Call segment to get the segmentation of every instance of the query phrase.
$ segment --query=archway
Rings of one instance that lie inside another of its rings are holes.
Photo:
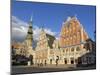
[[[32,66],[33,63],[33,55],[31,55],[29,56],[29,60]]]
[[[50,64],[52,64],[52,59],[50,59]]]
[[[67,58],[64,58],[64,63],[67,64]]]
[[[82,64],[81,57],[79,57],[78,60],[78,64]]]
[[[71,58],[71,64],[74,64],[74,58]]]

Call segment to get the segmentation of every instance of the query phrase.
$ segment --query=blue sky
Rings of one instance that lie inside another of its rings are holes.
[[[95,19],[96,15],[95,17],[96,11],[94,10],[96,10],[95,6],[83,6],[77,5],[65,4],[45,3],[29,2],[16,1],[12,1],[12,16],[14,16],[25,22],[29,22],[29,20],[32,14],[33,16],[33,26],[36,25],[40,27],[44,26],[44,28],[49,28],[53,31],[58,33],[56,34],[59,34],[61,30],[61,28],[63,21],[64,21],[69,17],[67,16],[72,16],[76,15],[80,22],[82,24],[89,36],[91,38],[94,40],[94,34],[95,26],[96,22],[95,24]]]

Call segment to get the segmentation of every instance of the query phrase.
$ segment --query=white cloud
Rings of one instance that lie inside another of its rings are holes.
[[[23,41],[24,40],[27,33],[28,24],[25,22],[21,20],[14,16],[12,16],[12,40],[21,41]]]
[[[20,41],[24,41],[25,38],[27,34],[28,28],[28,24],[25,22],[21,20],[14,16],[12,16],[12,40]],[[35,40],[38,40],[41,29],[36,25],[34,25],[33,32],[34,32],[33,37]],[[52,31],[52,30],[48,28],[44,28],[45,32],[51,35],[55,36],[57,33]]]

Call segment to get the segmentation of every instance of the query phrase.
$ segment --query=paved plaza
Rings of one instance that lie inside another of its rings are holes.
[[[58,66],[54,65],[50,65],[42,66],[32,65],[34,66],[13,66],[12,69],[13,74],[18,74],[31,73],[38,73],[51,72],[65,71],[69,71],[80,70],[84,70],[91,69],[95,69],[95,66],[87,67],[77,67],[74,65],[56,65]]]

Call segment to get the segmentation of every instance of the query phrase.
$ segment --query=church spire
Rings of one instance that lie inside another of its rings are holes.
[[[29,25],[27,35],[26,37],[27,45],[32,46],[33,38],[33,30],[32,23],[33,19],[32,21],[32,15],[29,22]]]

